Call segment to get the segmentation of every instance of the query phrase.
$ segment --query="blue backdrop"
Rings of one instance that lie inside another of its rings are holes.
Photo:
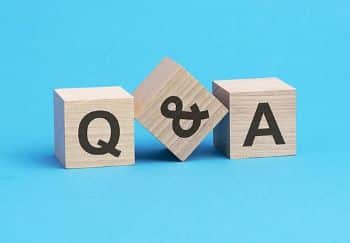
[[[349,110],[350,3],[345,0],[304,0],[282,1],[275,0],[159,1],[84,1],[80,0],[24,1],[14,0],[0,2],[0,82],[1,86],[0,197],[0,242],[33,243],[148,242],[152,243],[191,242],[294,242],[349,242],[350,195],[349,132],[347,128],[350,121]],[[150,71],[165,56],[170,56],[185,67],[210,90],[212,80],[253,77],[277,76],[296,87],[298,94],[297,120],[298,156],[259,159],[229,160],[213,148],[210,134],[185,164],[174,162],[173,156],[148,132],[136,122],[136,166],[67,170],[63,169],[53,155],[53,111],[52,92],[53,88],[121,85],[131,93]]]

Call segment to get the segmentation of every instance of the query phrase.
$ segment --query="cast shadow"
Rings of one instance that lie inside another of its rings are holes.
[[[147,147],[140,145],[136,145],[135,148],[135,159],[136,163],[141,163],[162,162],[180,162],[168,149],[160,147],[153,148]]]
[[[33,162],[33,166],[34,165],[36,164],[38,167],[55,168],[64,169],[63,165],[60,163],[56,157],[53,152],[50,152],[41,154],[40,153],[31,155],[34,156],[31,158]]]
[[[151,146],[145,146],[138,143],[135,148],[135,157],[136,163],[141,163],[164,162],[182,162],[178,158],[171,153],[168,149],[163,147],[162,145],[150,147]],[[185,161],[198,161],[212,159],[228,159],[225,155],[214,147],[212,143],[204,142],[197,147],[194,151]]]
[[[64,168],[55,156],[53,149],[49,146],[44,146],[40,148],[37,147],[33,148],[22,148],[21,150],[17,150],[16,153],[11,156],[12,158],[16,160],[16,164],[20,164],[21,166],[22,167],[31,168],[56,169],[61,168],[59,169],[64,169]]]
[[[206,142],[205,140],[205,142],[199,145],[197,149],[194,150],[193,154],[189,156],[188,160],[190,161],[207,160],[209,159],[212,160],[218,159],[216,160],[228,159],[223,152],[219,151],[211,142]]]

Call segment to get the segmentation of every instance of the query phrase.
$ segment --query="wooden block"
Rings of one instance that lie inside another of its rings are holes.
[[[97,88],[84,88],[58,89],[54,90],[54,117],[55,139],[55,152],[58,159],[63,164],[65,168],[74,168],[93,167],[123,165],[134,164],[134,104],[133,97],[120,87],[99,87]]]
[[[266,157],[273,156],[292,155],[296,154],[296,89],[276,78],[260,78],[256,79],[230,80],[213,81],[213,94],[229,109],[229,113],[223,120],[214,130],[214,143],[216,147],[223,151],[231,158]]]
[[[186,159],[204,138],[223,117],[227,113],[227,109],[192,76],[181,66],[166,57],[153,71],[133,93],[135,100],[135,115],[138,120],[173,153],[176,157],[182,161]]]

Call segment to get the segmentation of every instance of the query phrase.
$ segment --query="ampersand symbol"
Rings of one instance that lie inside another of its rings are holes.
[[[200,111],[198,106],[195,102],[191,107],[191,111],[183,111],[183,102],[179,97],[175,96],[171,96],[164,100],[161,106],[161,112],[163,116],[173,119],[172,124],[173,129],[176,135],[183,138],[186,138],[191,136],[197,131],[201,124],[201,120],[209,118],[208,110]],[[181,119],[189,120],[193,120],[192,126],[188,129],[183,129],[180,124]],[[175,110],[169,110],[169,104],[173,104],[171,103],[175,104]]]

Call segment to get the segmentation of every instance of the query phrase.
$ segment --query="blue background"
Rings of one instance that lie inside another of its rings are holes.
[[[0,2],[0,82],[1,86],[0,197],[0,242],[32,243],[101,242],[268,242],[349,242],[350,199],[349,130],[349,109],[350,1],[335,0],[331,1],[309,0],[280,1],[276,0],[216,1],[81,1],[55,0],[49,1],[4,1]],[[211,80],[220,79],[277,76],[296,87],[298,92],[298,153],[296,157],[285,157],[239,160],[230,160],[214,149],[209,135],[186,163],[180,163],[148,132],[136,122],[136,166],[64,170],[53,155],[53,116],[52,93],[53,88],[121,85],[131,93],[164,56],[170,56],[184,66],[211,91]]]

